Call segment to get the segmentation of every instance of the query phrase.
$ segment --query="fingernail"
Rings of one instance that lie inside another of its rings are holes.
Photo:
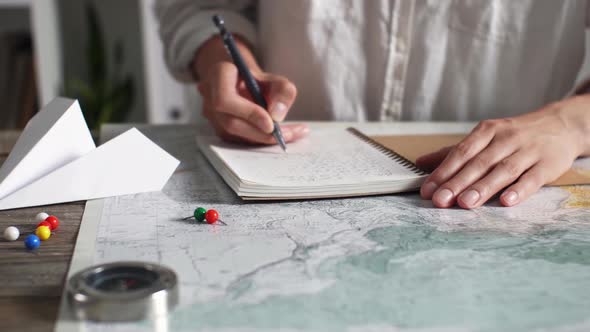
[[[300,125],[302,126],[297,126],[293,128],[292,128],[295,133],[300,134],[305,134],[309,133],[309,127],[304,125]]]
[[[473,189],[472,189],[460,195],[459,199],[466,205],[468,206],[472,206],[476,204],[480,198],[480,196],[479,192]]]
[[[422,193],[425,198],[429,198],[432,197],[432,196],[438,187],[439,186],[435,183],[431,181],[429,181],[422,186]]]
[[[518,199],[518,193],[517,193],[514,191],[507,191],[502,194],[502,199],[507,203],[510,205],[517,203]]]
[[[453,194],[450,190],[445,188],[436,192],[433,197],[432,200],[437,202],[442,205],[448,205],[453,198]]]
[[[279,121],[277,122],[283,121],[287,113],[287,107],[284,103],[280,102],[276,102],[278,103],[275,103],[271,110],[271,117],[272,117],[274,121]]]

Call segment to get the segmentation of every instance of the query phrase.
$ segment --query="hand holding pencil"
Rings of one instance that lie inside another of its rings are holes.
[[[206,42],[196,53],[192,68],[199,79],[198,87],[203,99],[203,112],[220,137],[226,140],[258,144],[277,144],[276,138],[272,134],[275,129],[273,121],[280,122],[285,118],[296,97],[296,88],[287,78],[262,71],[245,43],[240,40],[238,36],[234,41],[246,65],[259,86],[262,94],[268,102],[268,109],[258,105],[239,73],[238,67],[233,62],[220,37],[215,37]],[[308,126],[301,124],[280,125],[284,141],[288,143],[304,137],[308,131]]]

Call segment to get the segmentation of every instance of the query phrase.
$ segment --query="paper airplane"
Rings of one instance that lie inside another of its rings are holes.
[[[57,97],[30,120],[0,171],[0,210],[43,205],[161,190],[180,162],[170,155],[134,128],[118,136],[97,148],[94,144],[77,101]]]
[[[77,159],[96,148],[83,116],[78,102],[62,98],[57,98],[50,103],[29,121],[24,131],[17,141],[10,154],[0,169],[0,199],[45,175],[56,168]]]

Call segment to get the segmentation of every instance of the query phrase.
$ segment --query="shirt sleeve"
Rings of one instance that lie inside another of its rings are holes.
[[[574,89],[573,95],[577,95],[586,94],[590,93],[590,79],[586,79],[578,84],[576,86]]]
[[[164,58],[170,72],[178,80],[184,82],[190,82],[195,80],[190,69],[190,65],[196,52],[201,45],[219,32],[212,21],[212,16],[218,14],[222,16],[229,30],[238,34],[251,45],[256,45],[256,29],[251,17],[247,17],[248,12],[255,13],[255,1],[251,0],[157,0],[154,9],[159,22],[159,33],[164,46]]]

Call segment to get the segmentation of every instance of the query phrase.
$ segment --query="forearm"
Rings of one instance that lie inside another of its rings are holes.
[[[257,3],[252,0],[221,0],[217,1],[197,0],[157,0],[155,10],[160,24],[159,33],[164,44],[165,58],[167,66],[174,77],[184,82],[194,81],[196,77],[192,67],[196,51],[202,47],[212,37],[218,35],[218,31],[210,18],[215,14],[222,15],[227,26],[234,33],[238,32],[251,45],[256,45],[256,30],[254,22],[250,21],[244,11]]]

